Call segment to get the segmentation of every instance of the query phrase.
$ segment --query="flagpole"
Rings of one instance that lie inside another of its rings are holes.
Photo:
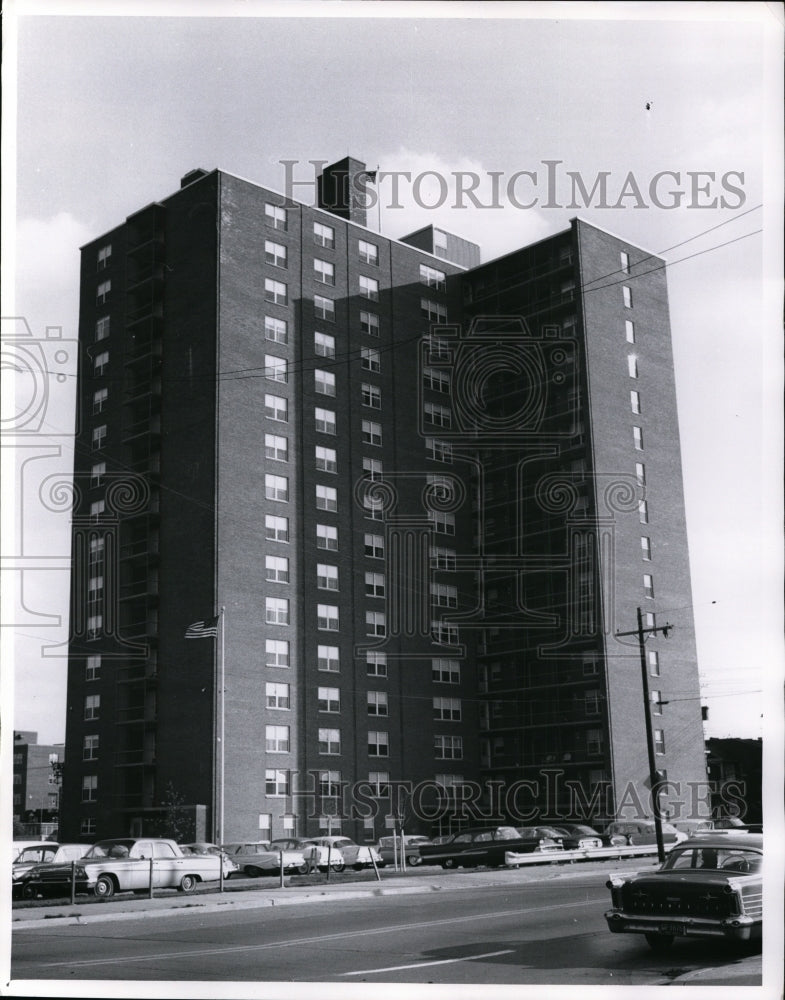
[[[219,847],[225,838],[224,823],[224,811],[225,797],[224,793],[225,779],[225,645],[225,606],[221,606],[220,613],[221,634],[220,645],[220,787],[219,824],[220,836],[218,842]]]

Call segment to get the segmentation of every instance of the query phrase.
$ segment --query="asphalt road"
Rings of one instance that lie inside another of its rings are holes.
[[[560,883],[542,881],[506,886],[478,884],[472,888],[424,894],[327,901],[305,906],[270,907],[233,912],[174,911],[140,920],[58,927],[54,922],[14,934],[11,972],[14,980],[155,981],[188,982],[195,997],[197,982],[312,983],[332,984],[379,983],[605,985],[663,985],[697,970],[714,969],[719,980],[744,957],[723,942],[681,941],[665,956],[654,955],[638,935],[610,935],[602,915],[609,902],[603,876],[598,873]]]

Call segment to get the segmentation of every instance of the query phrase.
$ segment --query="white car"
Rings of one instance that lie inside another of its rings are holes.
[[[346,865],[358,870],[375,865],[383,868],[384,862],[378,851],[374,847],[360,846],[345,836],[324,836],[313,838],[313,842],[318,845],[329,846],[334,850],[340,851]]]
[[[308,838],[282,838],[271,841],[270,847],[275,850],[283,849],[287,851],[294,850],[302,853],[309,868],[314,865],[326,873],[329,861],[330,870],[334,872],[342,872],[346,866],[342,853],[336,848],[331,848]]]
[[[269,842],[237,842],[223,845],[222,850],[239,868],[241,873],[251,877],[258,877],[265,874],[279,874],[282,865],[285,872],[307,873],[308,866],[302,851],[288,850],[272,847]]]

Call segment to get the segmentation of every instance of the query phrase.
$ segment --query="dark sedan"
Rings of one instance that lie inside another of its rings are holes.
[[[532,852],[538,848],[538,840],[525,840],[520,837],[516,828],[509,826],[499,826],[469,829],[453,835],[440,844],[425,844],[420,847],[420,854],[424,865],[440,864],[444,869],[483,866],[499,867],[506,864],[505,855],[509,852],[516,854]]]

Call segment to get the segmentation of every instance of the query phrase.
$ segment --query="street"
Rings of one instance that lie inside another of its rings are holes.
[[[405,895],[324,901],[315,904],[248,909],[237,912],[168,912],[148,919],[65,926],[48,922],[40,929],[17,930],[12,944],[13,979],[200,982],[436,983],[441,984],[662,985],[698,969],[717,968],[719,976],[745,956],[723,942],[681,941],[667,955],[654,955],[639,935],[610,935],[602,915],[609,902],[604,875],[594,871],[559,883],[548,881],[489,886],[480,877],[474,887]]]

